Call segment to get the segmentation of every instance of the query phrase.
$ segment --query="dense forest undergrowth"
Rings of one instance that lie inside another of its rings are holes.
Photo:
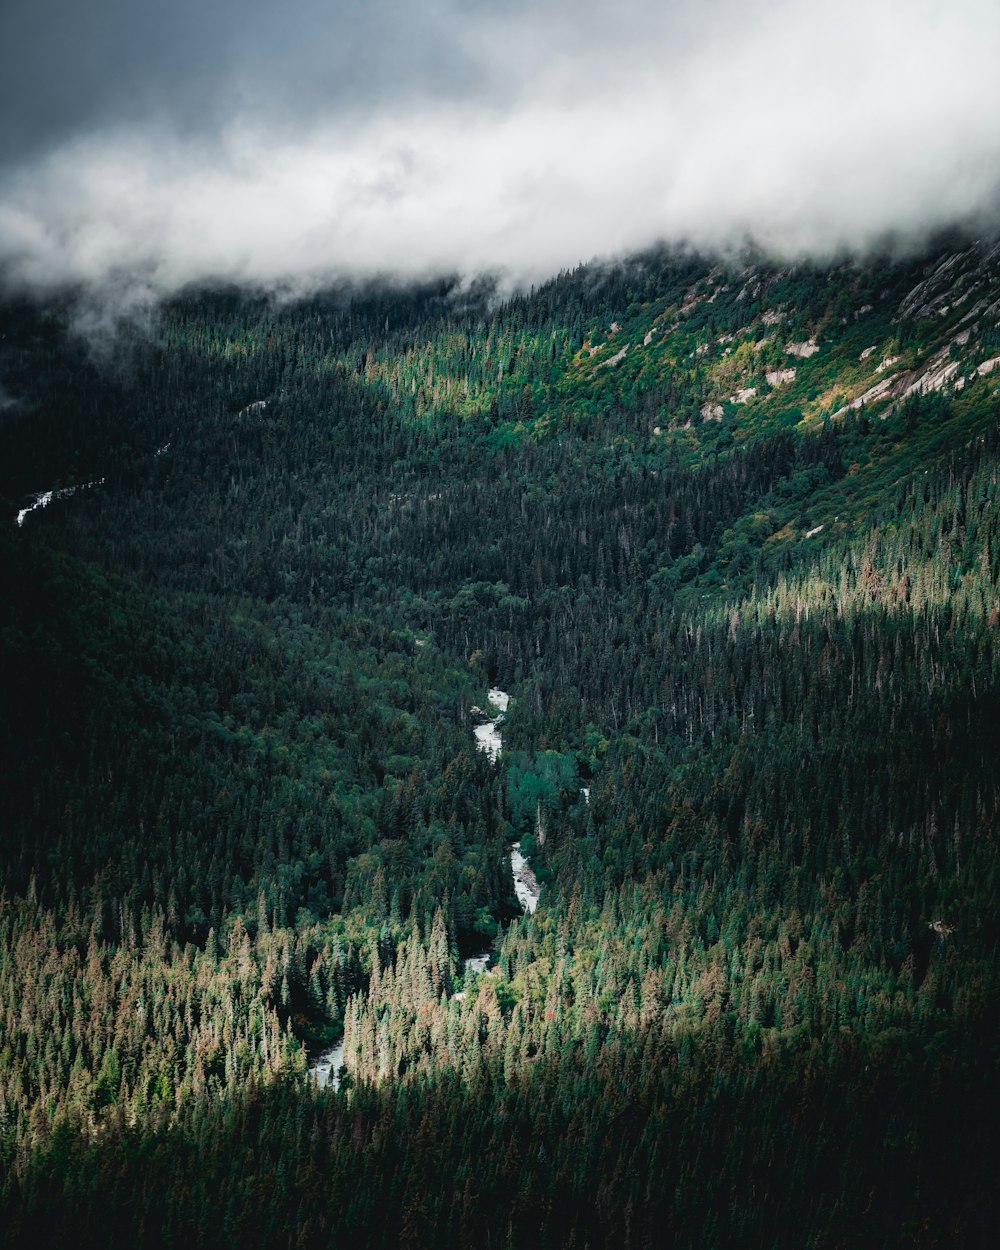
[[[0,1132],[4,1221],[12,1244],[631,1246],[970,1246],[991,1244],[997,1164],[1000,537],[996,508],[1000,434],[1000,262],[992,247],[957,240],[921,258],[791,268],[670,253],[579,271],[504,302],[488,284],[334,292],[288,304],[233,292],[188,294],[102,349],[73,333],[73,305],[2,310],[0,375],[15,404],[4,413],[0,530],[3,804],[0,928]],[[477,750],[472,730],[491,684],[511,692],[499,762]],[[513,892],[509,847],[517,840],[539,878],[541,904],[525,916]],[[342,1036],[345,1066],[339,1088],[316,1089],[307,1055]],[[489,971],[465,970],[465,958],[490,948]]]

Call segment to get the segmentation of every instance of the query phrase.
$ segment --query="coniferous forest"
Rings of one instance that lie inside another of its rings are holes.
[[[0,411],[0,760],[0,1220],[9,1246],[641,1248],[981,1247],[994,1244],[1000,1176],[1000,766],[1000,248],[950,237],[921,254],[780,267],[764,257],[657,250],[618,264],[589,265],[513,295],[489,281],[344,286],[295,299],[195,288],[103,337],[82,331],[74,299],[0,308],[0,367],[13,402]],[[511,867],[526,863],[530,902]]]

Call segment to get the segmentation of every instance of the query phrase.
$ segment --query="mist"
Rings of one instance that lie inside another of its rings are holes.
[[[782,258],[866,251],[889,240],[915,242],[948,225],[993,232],[1000,216],[1000,8],[970,0],[945,5],[916,2],[732,4],[727,0],[659,5],[480,4],[441,0],[415,8],[392,0],[330,6],[303,0],[289,6],[180,3],[171,9],[100,0],[87,24],[69,4],[13,1],[0,17],[0,117],[0,276],[8,289],[44,292],[66,287],[122,290],[138,305],[193,284],[222,281],[298,292],[342,278],[492,272],[524,284],[594,257],[622,255],[663,241],[721,250],[748,241]],[[70,26],[53,46],[59,17]]]

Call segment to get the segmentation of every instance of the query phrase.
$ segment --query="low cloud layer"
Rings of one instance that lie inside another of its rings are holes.
[[[993,1],[872,0],[834,5],[785,0],[764,4],[685,0],[672,5],[576,3],[498,4],[445,0],[414,6],[391,0],[334,5],[302,0],[281,7],[246,4],[152,6],[144,19],[133,0],[103,0],[86,8],[47,0],[11,0],[0,19],[0,117],[19,109],[22,124],[0,127],[0,271],[8,285],[38,289],[124,282],[155,295],[206,279],[298,288],[336,277],[502,269],[514,280],[536,279],[596,255],[618,254],[664,240],[723,247],[749,238],[781,254],[823,253],[915,237],[956,222],[993,230],[1000,216],[1000,10]],[[52,43],[60,13],[69,27]]]

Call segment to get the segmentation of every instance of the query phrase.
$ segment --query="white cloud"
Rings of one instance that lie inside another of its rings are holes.
[[[36,287],[138,276],[157,292],[216,277],[256,284],[314,284],[329,277],[504,269],[517,279],[539,277],[593,256],[637,249],[661,239],[723,245],[748,236],[784,254],[870,246],[889,231],[910,235],[969,218],[992,224],[1000,179],[1000,8],[974,0],[958,0],[947,7],[890,0],[824,6],[786,2],[746,8],[724,1],[649,15],[637,4],[614,11],[584,5],[572,16],[550,6],[511,23],[491,14],[459,25],[455,38],[481,63],[485,89],[459,102],[448,93],[317,111],[277,124],[249,105],[222,127],[182,132],[168,124],[103,127],[24,162],[0,186],[0,265],[11,282]],[[509,99],[496,91],[511,64]]]

